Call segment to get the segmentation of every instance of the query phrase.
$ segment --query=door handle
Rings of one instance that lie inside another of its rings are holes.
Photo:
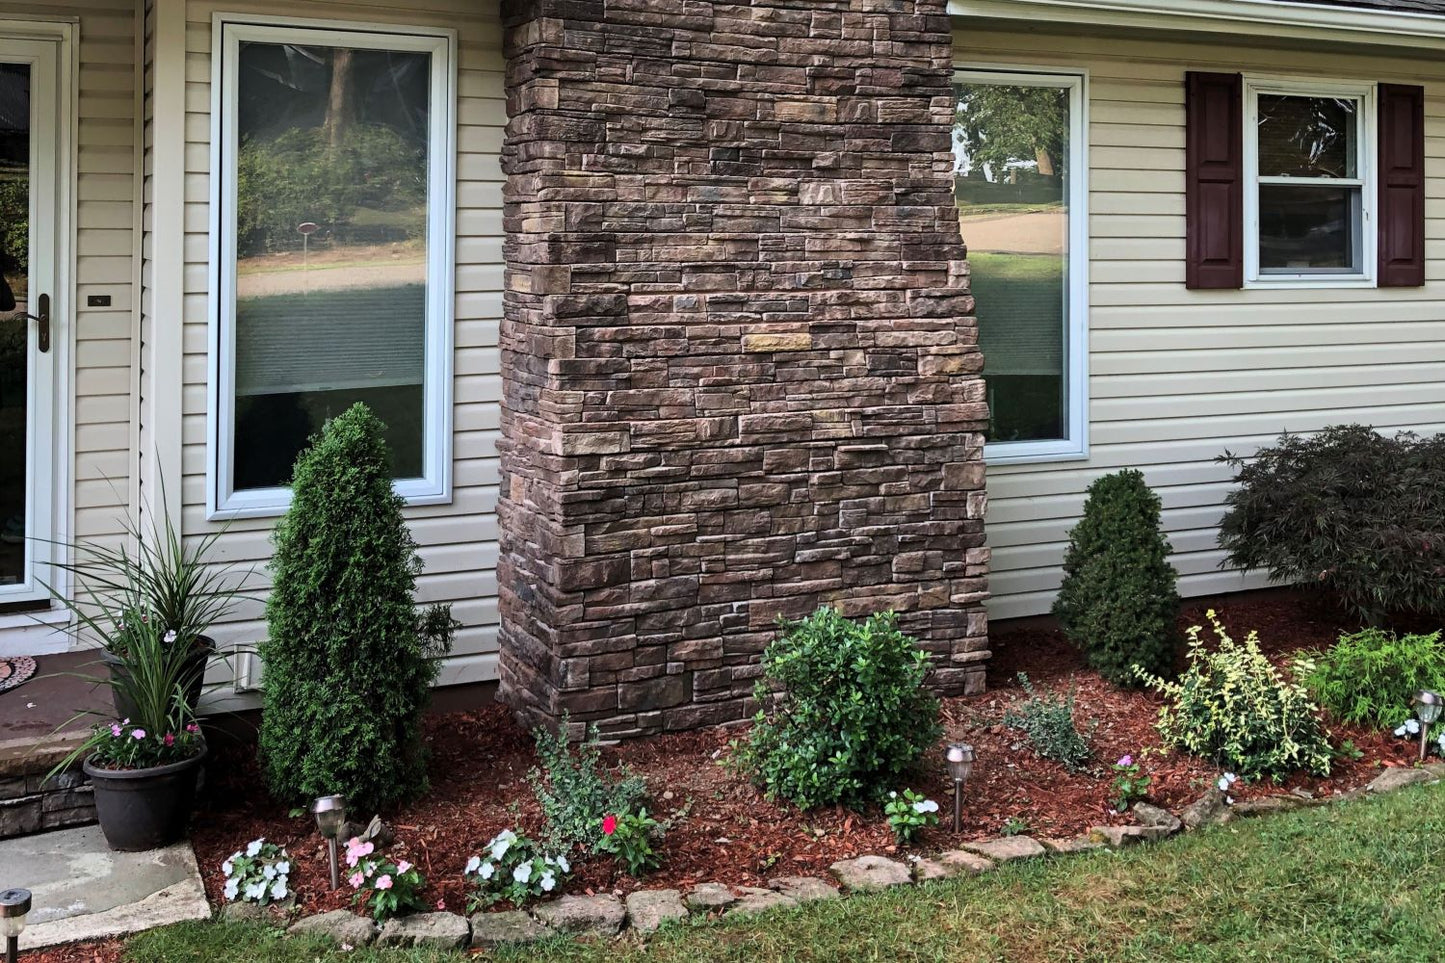
[[[48,353],[50,349],[51,338],[50,323],[50,296],[46,294],[41,294],[38,299],[38,314],[32,314],[24,312],[14,315],[17,317],[37,321],[38,327],[37,349],[42,353]]]

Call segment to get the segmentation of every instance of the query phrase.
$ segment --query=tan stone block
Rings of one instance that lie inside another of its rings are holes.
[[[750,353],[766,353],[810,350],[813,346],[813,339],[811,334],[804,332],[797,333],[763,334],[745,334],[742,339],[743,350]]]

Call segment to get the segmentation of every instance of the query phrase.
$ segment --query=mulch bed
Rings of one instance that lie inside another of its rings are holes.
[[[1162,751],[1154,727],[1160,700],[1147,693],[1118,691],[1083,666],[1080,655],[1047,620],[1033,618],[995,627],[987,694],[944,701],[945,741],[969,740],[979,756],[965,794],[964,830],[957,837],[949,830],[952,786],[943,770],[940,747],[911,786],[939,802],[944,825],[924,832],[915,849],[926,852],[1001,834],[1010,822],[1037,837],[1068,837],[1100,824],[1130,822],[1111,807],[1112,761],[1127,753],[1144,755],[1152,801],[1178,810],[1218,779],[1218,768],[1193,758]],[[825,875],[831,862],[860,855],[896,851],[881,813],[830,809],[803,813],[784,803],[770,801],[726,764],[730,743],[746,730],[732,727],[656,737],[605,750],[607,762],[625,764],[645,778],[654,796],[649,812],[677,820],[665,838],[663,867],[642,881],[629,878],[607,857],[581,862],[564,891],[626,893],[638,888],[682,887],[706,880],[754,886],[781,875]],[[466,895],[460,869],[494,834],[510,826],[540,838],[543,823],[525,775],[535,762],[531,739],[499,704],[471,711],[432,716],[426,726],[432,752],[431,789],[422,799],[388,816],[397,838],[387,855],[415,862],[429,878],[428,899],[452,911],[465,911]],[[308,914],[350,905],[351,890],[328,891],[326,850],[309,815],[293,817],[266,796],[251,745],[218,745],[191,834],[209,897],[220,905],[223,859],[258,836],[286,846],[293,859],[292,881],[301,910]],[[1299,649],[1325,646],[1358,623],[1298,592],[1275,590],[1187,602],[1181,614],[1181,627],[1200,623],[1212,607],[1239,640],[1253,627],[1270,657],[1282,662]],[[1036,756],[1017,731],[1001,724],[1006,709],[1023,695],[1015,676],[1025,671],[1036,686],[1076,694],[1076,721],[1091,732],[1096,764],[1077,775]],[[1328,780],[1298,775],[1280,784],[1237,785],[1234,795],[1241,800],[1293,790],[1323,796],[1362,786],[1384,767],[1413,764],[1412,744],[1383,733],[1335,726],[1334,740],[1351,739],[1363,756],[1339,761]],[[44,963],[69,963],[106,957],[40,954]]]

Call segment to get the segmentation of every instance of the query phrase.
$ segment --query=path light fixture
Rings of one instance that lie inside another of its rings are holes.
[[[32,903],[31,891],[21,888],[0,891],[0,935],[6,939],[6,963],[17,963],[19,951],[18,943],[20,934],[24,930]]]
[[[1423,690],[1416,693],[1413,701],[1417,717],[1421,724],[1420,731],[1420,742],[1419,759],[1423,763],[1426,757],[1427,743],[1430,726],[1440,718],[1442,711],[1445,706],[1445,698],[1438,694],[1427,690]]]
[[[327,839],[330,869],[331,890],[339,889],[338,844],[346,816],[346,806],[345,797],[341,795],[328,795],[317,798],[313,803],[311,809],[321,834]]]
[[[961,831],[962,813],[962,795],[964,785],[970,775],[975,756],[973,747],[965,742],[948,745],[945,755],[948,772],[954,783],[954,801],[953,830],[956,834]]]

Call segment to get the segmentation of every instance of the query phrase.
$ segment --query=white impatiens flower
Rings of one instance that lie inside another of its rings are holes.
[[[1222,792],[1226,792],[1239,780],[1235,774],[1226,772],[1222,774],[1217,783],[1217,788]]]
[[[244,898],[248,901],[254,901],[259,902],[264,898],[266,891],[266,884],[263,882],[257,882],[252,884],[248,884],[244,892]]]
[[[225,876],[230,877],[232,873],[234,865],[232,859],[227,859],[220,865]]]
[[[889,798],[896,799],[898,795],[896,791],[890,791]]]
[[[481,864],[480,856],[473,856],[468,861],[464,870],[464,874],[473,874],[477,872]]]
[[[559,855],[556,859],[556,865],[565,873],[570,873],[570,864],[564,855]],[[1445,745],[1445,734],[1442,734],[1442,745]]]
[[[264,838],[252,841],[247,847],[246,852],[246,856],[251,857],[257,856],[260,852],[264,843]]]
[[[278,875],[283,876],[289,875],[290,867],[289,861],[284,860],[275,864]]]
[[[275,879],[277,872],[274,864],[268,864],[263,869],[262,873],[264,878],[268,881]]]
[[[235,900],[239,891],[239,880],[235,879],[228,879],[223,891],[223,895],[229,901]]]
[[[922,800],[914,803],[913,807],[915,812],[919,814],[934,813],[938,812],[939,806],[937,802],[932,800]]]
[[[287,888],[284,880],[277,880],[272,886],[270,890],[270,895],[273,900],[279,900],[284,899],[287,895]]]
[[[512,875],[514,880],[519,883],[526,884],[529,882],[532,872],[532,866],[531,861],[524,861],[515,868]]]
[[[484,880],[490,880],[495,872],[495,865],[491,862],[483,862],[478,871],[479,877]]]
[[[540,887],[545,892],[550,892],[555,888],[556,882],[554,875],[549,871],[544,873],[540,881]]]
[[[493,861],[500,861],[506,854],[512,845],[518,838],[515,833],[510,830],[504,830],[495,837],[488,843]]]

